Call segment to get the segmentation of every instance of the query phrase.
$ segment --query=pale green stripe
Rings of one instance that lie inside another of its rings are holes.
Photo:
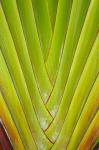
[[[50,18],[48,10],[47,1],[48,0],[32,0],[32,1],[34,12],[36,23],[39,37],[40,41],[40,44],[43,52],[44,58],[45,61],[48,54],[51,42],[52,35],[52,31]]]
[[[84,135],[84,134],[88,128],[88,127],[90,124],[90,123],[94,117],[99,107],[99,76],[98,76],[93,87],[91,92],[85,105],[80,117],[78,122],[77,123],[76,127],[70,140],[70,142],[67,148],[67,150],[72,150],[70,149],[76,150],[77,148],[77,147],[82,139],[82,138]]]
[[[4,9],[3,9],[6,16],[6,18],[8,22],[9,28],[11,32],[13,39],[13,40],[12,42],[12,38],[9,43],[11,44],[9,45],[13,45],[13,42],[14,40],[14,42],[19,59],[22,69],[25,79],[27,86],[31,99],[33,105],[42,129],[46,129],[52,120],[51,116],[50,115],[47,111],[39,94],[39,92],[36,83],[32,68],[31,63],[29,57],[28,51],[26,45],[23,33],[20,20],[18,13],[18,12],[15,0],[10,0],[7,4],[6,0],[4,0],[0,3],[2,4]],[[13,52],[13,49],[10,49],[10,54],[16,52]],[[8,5],[9,2],[9,4],[11,8],[9,9],[11,10],[7,9]],[[9,39],[8,40],[6,36],[5,43],[7,43]],[[21,87],[17,85],[19,88],[17,89],[21,91]],[[25,2],[26,1],[23,1],[23,5],[27,5]],[[13,57],[12,59],[12,65],[14,62]],[[17,80],[21,80],[20,76]],[[15,73],[15,76],[17,75],[18,77],[18,71],[16,75]],[[28,0],[28,4],[28,6],[30,1]],[[6,33],[3,33],[3,37],[5,34]],[[13,21],[14,17],[16,19]],[[8,35],[8,39],[9,37],[11,35]],[[16,77],[14,77],[15,80]]]
[[[36,147],[33,139],[31,134],[23,112],[21,105],[14,88],[9,74],[5,63],[1,53],[1,49],[0,52],[0,87],[3,94],[5,98],[5,100],[7,104],[12,116],[18,130],[23,143],[26,149],[33,150],[33,149],[36,150]],[[1,19],[1,7],[0,9],[0,17]],[[2,19],[1,21],[0,19],[0,24],[1,24]],[[0,27],[1,29],[1,25]]]
[[[33,108],[32,105],[31,101],[24,78],[20,66],[15,49],[14,45],[11,42],[11,36],[9,32],[7,24],[5,19],[4,16],[1,6],[0,7],[0,40],[0,46],[5,59],[11,75],[13,81],[17,92],[21,103],[29,126],[32,134],[36,143],[38,147],[38,148],[42,148],[42,146],[49,148],[50,148],[51,144],[44,134],[40,127],[37,119]],[[5,80],[5,78],[2,73],[1,77],[3,77],[3,83]],[[2,86],[7,87],[7,82],[6,85],[2,84]],[[1,64],[1,67],[6,68],[6,66],[4,65],[2,66]],[[10,90],[10,88],[6,88],[6,90]],[[6,74],[5,71],[4,74]],[[9,91],[8,94],[10,93],[11,94]],[[41,135],[41,137],[38,136]],[[8,96],[7,98],[9,99]],[[14,101],[14,98],[13,99]],[[19,112],[20,114],[20,111]]]
[[[58,4],[57,13],[55,25],[52,41],[51,46],[48,57],[46,63],[46,65],[49,77],[52,83],[54,84],[58,71],[59,66],[61,59],[64,43],[67,30],[69,21],[70,13],[71,12],[72,0],[59,0]]]
[[[57,111],[63,95],[66,83],[70,70],[74,55],[77,45],[80,35],[85,19],[87,11],[89,6],[90,0],[74,0],[73,3],[71,13],[69,24],[69,25],[66,37],[65,44],[63,52],[63,54],[59,70],[55,85],[55,86],[49,100],[47,104],[49,111],[54,110],[54,107],[58,106],[57,107],[55,113],[51,115],[55,116],[55,115]]]
[[[39,89],[41,96],[44,102],[45,104],[47,100],[51,91],[52,87],[50,82],[46,71],[44,62],[42,52],[40,46],[39,40],[38,38],[37,31],[35,23],[34,15],[31,1],[25,0],[26,1],[22,0],[17,0],[17,4],[19,9],[20,16],[22,24],[22,29],[23,27],[24,34],[26,41],[27,46],[30,58],[34,73],[37,83],[37,85]],[[7,6],[8,8],[8,5]]]
[[[60,105],[61,111],[61,117],[60,115],[61,120],[64,120],[65,119],[65,123],[64,121],[63,127],[60,133],[59,137],[56,142],[53,148],[54,149],[58,149],[56,148],[63,147],[61,148],[67,147],[68,144],[74,129],[81,113],[82,109],[91,90],[97,76],[99,72],[99,40],[99,36],[98,36],[96,41],[91,52],[90,57],[89,55],[88,60],[84,69],[81,77],[77,87],[75,93],[71,102],[71,106],[70,103],[70,101],[66,101],[69,99],[65,99],[65,101],[63,101],[61,107]],[[97,4],[97,1],[99,0],[96,0],[94,4]],[[68,94],[71,95],[71,93]],[[66,114],[67,112],[67,116],[66,116]],[[69,107],[69,106],[70,104],[70,108]],[[69,112],[68,109],[68,107],[69,109]],[[65,117],[65,115],[66,117],[66,120]],[[59,125],[58,127],[60,128]],[[63,111],[64,110],[66,111]]]

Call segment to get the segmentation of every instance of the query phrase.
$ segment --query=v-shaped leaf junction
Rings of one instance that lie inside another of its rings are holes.
[[[99,0],[24,0],[1,0],[0,3],[0,150],[4,149],[9,150],[13,149],[18,150],[50,150],[48,149],[57,150],[98,150],[99,146]]]

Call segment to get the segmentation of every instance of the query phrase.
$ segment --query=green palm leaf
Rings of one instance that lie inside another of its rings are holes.
[[[0,124],[2,124],[7,134],[8,137],[5,141],[0,127],[0,150],[4,149],[9,150],[6,144],[8,138],[10,142],[11,149],[20,150],[90,150],[88,149],[94,150],[99,148],[99,97],[99,0],[1,0],[0,3]]]

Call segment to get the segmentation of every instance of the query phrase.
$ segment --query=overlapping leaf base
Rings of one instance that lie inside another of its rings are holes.
[[[4,149],[8,150],[12,149],[17,150],[88,150],[99,150],[99,0],[0,0],[0,150]]]

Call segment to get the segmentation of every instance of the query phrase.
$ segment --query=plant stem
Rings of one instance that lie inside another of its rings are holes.
[[[62,124],[61,123],[58,125],[57,132],[61,125],[63,125],[63,127],[60,133],[59,137],[53,147],[53,148],[62,147],[62,148],[67,147],[67,146],[69,142],[74,129],[78,120],[85,103],[92,87],[99,72],[99,59],[98,61],[99,55],[99,35],[98,35],[96,40],[94,44],[91,52],[89,56],[86,64],[82,74],[79,82],[74,95],[72,100],[70,101],[66,101],[69,99],[65,99],[60,107],[61,109],[60,116]],[[71,105],[70,103],[71,101]],[[65,118],[66,116],[66,120]],[[65,119],[65,123],[64,121]],[[59,132],[58,133],[59,135]]]
[[[22,71],[20,67],[19,60],[18,60],[14,45],[13,45],[10,33],[8,29],[8,28],[4,15],[1,5],[0,8],[0,40],[0,44],[1,50],[3,54],[7,64],[9,71],[11,75],[12,79],[13,82],[18,95],[23,109],[30,129],[34,139],[36,143],[39,148],[43,146],[42,145],[45,147],[50,147],[51,145],[51,144],[44,134],[42,130],[36,117],[36,115],[33,108],[29,94],[27,88]],[[4,81],[6,77],[3,76],[6,74],[8,74],[4,72],[3,71],[4,75],[2,74],[1,73],[0,77],[4,78],[2,80]],[[41,118],[42,119],[40,123],[43,127],[45,125],[41,124],[44,123],[44,120]],[[9,93],[11,94],[10,90],[10,86],[9,88],[5,90],[9,90],[8,94]],[[3,84],[1,85],[5,87],[6,87],[8,83],[5,83],[5,86]],[[41,140],[39,140],[39,135],[41,135]],[[1,66],[6,68],[5,65],[1,65]],[[3,59],[1,62],[2,63]],[[8,96],[7,98],[9,99]]]
[[[34,73],[37,83],[37,85],[39,89],[41,96],[44,102],[45,104],[49,96],[52,89],[52,87],[48,76],[46,71],[43,57],[42,52],[40,46],[39,37],[38,39],[37,29],[36,27],[34,15],[32,6],[32,2],[29,0],[17,0],[17,4],[19,11],[21,21],[23,30],[24,31],[24,35],[25,37],[28,50],[28,51],[30,58]],[[8,7],[8,6],[9,5],[5,6]]]
[[[93,141],[97,140],[95,139],[99,137],[99,130],[98,132],[99,128],[99,111],[97,111],[97,113],[90,125],[82,140],[77,150],[85,150],[83,149],[89,150],[91,147],[93,143]]]
[[[20,150],[18,149],[24,150],[24,147],[20,138],[20,136],[16,127],[13,120],[12,119],[11,115],[6,104],[4,99],[0,91],[0,117],[4,126],[6,129],[8,133],[8,134],[10,137],[13,147],[15,150]]]
[[[40,44],[43,52],[44,58],[45,61],[48,54],[51,42],[52,34],[52,30],[50,18],[48,9],[47,4],[47,0],[32,0],[32,4],[34,11],[35,18],[38,32],[39,37],[40,41]]]
[[[58,4],[57,13],[55,25],[52,41],[51,47],[49,53],[46,63],[46,65],[49,77],[52,83],[54,84],[58,70],[61,58],[62,52],[63,47],[66,34],[68,26],[69,20],[71,9],[72,4],[72,0],[59,0]]]
[[[60,0],[48,0],[48,5],[50,16],[52,27],[53,31],[54,29],[54,28],[56,17],[57,11],[58,1]]]
[[[49,100],[47,104],[47,106],[50,112],[54,110],[54,106],[55,107],[57,107],[56,109],[56,113],[55,110],[54,113],[50,113],[54,116],[53,117],[55,116],[59,106],[60,102],[61,102],[65,87],[68,77],[70,70],[74,55],[80,35],[84,22],[88,8],[90,1],[91,0],[74,0],[72,6],[71,14],[68,28],[66,37],[65,44],[62,57],[58,74],[54,88]]]
[[[38,119],[40,123],[42,129],[43,128],[45,130],[51,122],[52,121],[52,117],[50,115],[47,111],[39,94],[39,91],[37,86],[32,68],[31,62],[30,61],[28,52],[24,37],[23,31],[22,29],[20,20],[17,8],[15,1],[10,0],[9,4],[11,8],[10,11],[6,7],[7,3],[6,5],[5,0],[3,0],[3,9],[5,13],[7,21],[8,21],[9,28],[11,32],[11,34],[10,36],[10,32],[8,35],[8,40],[5,31],[6,32],[9,32],[8,29],[3,27],[2,30],[4,29],[3,35],[2,35],[7,46],[7,43],[10,43],[10,48],[8,48],[8,45],[5,51],[4,48],[4,44],[3,46],[1,42],[1,44],[3,48],[2,49],[5,57],[7,57],[6,60],[10,66],[11,68],[14,62],[14,64],[15,65],[16,63],[16,68],[12,69],[16,71],[16,72],[14,75],[12,72],[14,80],[17,88],[18,88],[17,91],[19,91],[19,96],[21,92],[21,96],[22,94],[22,89],[24,89],[24,85],[25,83],[22,84],[21,81],[22,83],[21,79],[22,77],[19,76],[19,71],[18,71],[20,67],[16,61],[12,58],[11,57],[10,63],[12,64],[9,64],[8,60],[8,56],[6,56],[6,51],[8,51],[8,54],[10,58],[12,54],[13,55],[14,55],[16,59],[17,60],[19,58],[20,63],[24,76],[30,96],[32,103],[33,106],[36,113]],[[15,17],[15,21],[13,21],[13,17]],[[11,36],[12,34],[13,39],[9,37]],[[23,91],[23,92],[25,96],[25,91]],[[12,48],[14,47],[13,45],[15,45],[15,48]],[[24,6],[24,2],[25,2],[24,0],[23,4]],[[28,4],[29,6],[29,2],[28,0]],[[10,39],[12,40],[9,41],[9,39]],[[15,49],[16,47],[16,50],[12,50]],[[12,13],[13,15],[13,16],[11,15]],[[18,55],[18,57],[17,59],[17,55]],[[14,44],[13,43],[14,40]],[[17,52],[17,54],[15,53]],[[21,86],[20,85],[21,82]],[[12,44],[12,47],[11,46]],[[24,97],[23,98],[24,100]]]
[[[95,116],[96,113],[99,107],[99,89],[98,91],[99,87],[99,74],[95,82],[95,84],[94,84],[90,94],[87,101],[81,114],[75,129],[72,136],[70,140],[70,142],[67,148],[67,150],[72,150],[70,149],[76,150],[77,148],[77,147],[82,139],[82,138],[84,135],[84,134],[88,128],[88,127],[90,124],[90,123]]]
[[[4,59],[2,55],[1,50],[0,51],[0,87],[1,91],[4,96],[6,103],[11,113],[13,119],[20,135],[22,141],[24,145],[24,147],[30,150],[32,150],[32,147],[35,150],[36,150],[36,147],[28,125],[23,111],[19,100],[15,90],[13,84],[11,80],[11,78],[6,65]],[[1,11],[1,7],[0,10]],[[0,28],[1,30],[1,26]],[[1,15],[1,12],[0,13]],[[1,19],[1,16],[0,17]]]

